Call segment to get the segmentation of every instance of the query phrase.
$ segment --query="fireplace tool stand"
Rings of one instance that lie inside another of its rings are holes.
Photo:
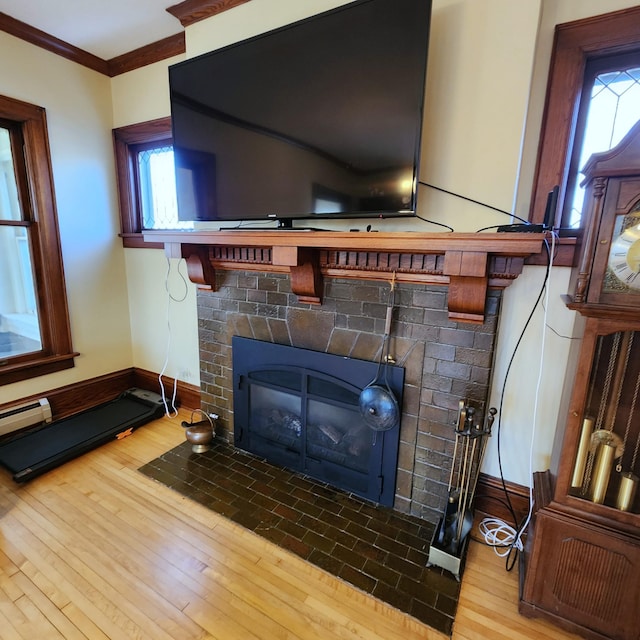
[[[483,425],[475,422],[476,409],[464,401],[460,401],[455,431],[455,439],[453,457],[448,487],[448,494],[444,514],[440,519],[431,542],[427,566],[439,566],[449,571],[459,580],[469,534],[473,524],[473,511],[472,506],[480,470],[496,413],[496,408],[490,408]]]

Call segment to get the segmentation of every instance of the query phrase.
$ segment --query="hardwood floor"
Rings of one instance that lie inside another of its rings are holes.
[[[24,485],[16,485],[5,471],[0,471],[0,640],[107,639],[189,640],[194,639],[245,640],[303,639],[432,640],[447,638],[399,611],[359,591],[202,506],[153,481],[136,469],[184,440],[183,430],[179,425],[186,414],[171,421],[165,417],[135,431],[130,437],[108,444]],[[505,572],[503,560],[481,544],[472,541],[463,578],[459,607],[452,637],[456,640],[568,640],[576,637],[544,622],[525,619],[517,614],[517,571]]]

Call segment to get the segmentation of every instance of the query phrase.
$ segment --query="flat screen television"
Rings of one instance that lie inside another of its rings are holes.
[[[179,216],[181,220],[238,222],[239,227],[251,221],[275,221],[278,227],[291,227],[294,220],[367,217],[380,218],[415,215],[419,158],[431,8],[431,0],[359,0],[169,67],[170,93]]]

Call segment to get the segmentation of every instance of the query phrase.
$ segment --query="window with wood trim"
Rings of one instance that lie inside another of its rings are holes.
[[[121,227],[121,235],[124,247],[143,248],[162,248],[156,243],[144,243],[143,231],[153,229],[177,229],[192,228],[194,223],[178,221],[177,210],[172,139],[170,117],[122,127],[113,130],[120,207]]]
[[[579,180],[579,161],[587,110],[585,102],[591,99],[591,88],[599,68],[611,72],[634,68],[640,59],[640,6],[564,24],[557,25],[547,88],[547,94],[531,203],[530,218],[531,222],[542,222],[549,191],[556,185],[560,185],[560,204],[555,226],[566,227],[574,226],[579,234],[579,223],[572,212],[574,208],[574,186]]]
[[[623,139],[640,118],[640,50],[629,54],[621,54],[591,59],[586,63],[585,78],[578,113],[575,139],[573,143],[567,179],[566,196],[561,225],[565,229],[579,229],[582,225],[582,213],[584,197],[583,175],[581,171],[593,153],[601,153],[611,150]]]
[[[72,348],[63,266],[61,253],[45,112],[43,108],[0,95],[0,386],[73,367],[75,355]]]

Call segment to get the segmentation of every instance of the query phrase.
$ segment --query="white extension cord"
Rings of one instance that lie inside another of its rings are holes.
[[[512,526],[497,518],[486,517],[479,523],[479,530],[487,545],[493,547],[496,554],[502,557],[505,557],[510,554],[512,549],[523,551],[523,545],[521,539],[521,534]]]
[[[180,267],[181,261],[179,260],[177,266],[177,272],[181,279],[184,286],[184,294],[179,298],[172,295],[170,288],[171,261],[167,256],[167,271],[165,279],[165,289],[167,293],[167,341],[165,353],[165,358],[163,366],[158,377],[162,400],[165,410],[166,417],[173,418],[178,417],[178,410],[175,405],[177,393],[177,375],[173,381],[173,391],[171,401],[171,409],[166,397],[165,388],[162,378],[168,365],[171,351],[171,340],[172,336],[171,317],[171,301],[179,303],[184,301],[188,294],[188,286],[185,277],[180,271]]]

